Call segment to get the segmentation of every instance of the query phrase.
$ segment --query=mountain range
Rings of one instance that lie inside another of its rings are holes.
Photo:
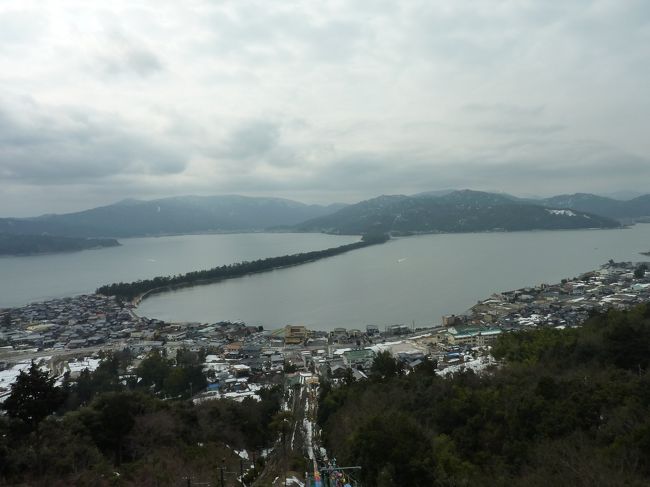
[[[392,232],[398,234],[444,232],[588,228],[612,228],[618,226],[620,221],[629,221],[650,216],[650,194],[624,201],[590,194],[562,195],[544,199],[525,199],[506,194],[464,190],[445,190],[410,195],[384,195],[354,204],[309,205],[286,199],[249,197],[235,195],[219,196],[184,196],[150,200],[124,200],[114,204],[67,214],[52,214],[29,218],[0,218],[0,235],[43,235],[92,238],[103,237],[126,237],[217,232],[238,232],[268,230],[299,231],[313,231],[348,234],[360,234],[371,231]]]
[[[345,207],[333,214],[312,219],[295,226],[298,231],[319,231],[338,234],[386,233],[399,234],[495,231],[510,231],[546,229],[614,228],[621,226],[619,222],[611,218],[563,206],[547,206],[540,203],[521,200],[508,195],[462,190],[437,196],[426,193],[413,196],[382,196]]]
[[[618,200],[592,194],[582,193],[577,193],[570,195],[561,195],[539,200],[538,203],[551,207],[562,208],[568,208],[618,219],[633,219],[646,217],[650,216],[650,194],[643,195],[629,200]]]
[[[257,198],[234,195],[220,196],[180,196],[147,201],[135,200],[126,200],[110,205],[73,213],[48,215],[31,218],[0,218],[0,234],[45,234],[59,236],[90,237],[127,237],[216,232],[236,232],[260,230],[270,227],[293,225],[312,218],[332,213],[344,206],[340,204],[326,206],[305,204],[290,200],[277,198]]]

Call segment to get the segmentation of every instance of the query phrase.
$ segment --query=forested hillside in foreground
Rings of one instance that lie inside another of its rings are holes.
[[[240,472],[241,461],[235,450],[246,450],[260,453],[262,449],[271,446],[278,433],[274,422],[280,410],[282,387],[259,390],[260,401],[248,397],[240,403],[229,400],[214,400],[195,405],[187,399],[191,392],[204,389],[206,382],[196,353],[183,349],[173,361],[154,351],[132,371],[125,370],[131,358],[123,352],[106,356],[95,371],[84,370],[75,382],[66,379],[62,386],[54,386],[54,379],[34,365],[12,386],[12,392],[2,405],[7,416],[0,416],[0,485],[41,486],[170,486],[187,485],[187,476],[195,483],[217,485],[220,469],[225,468],[229,481]]]
[[[325,388],[321,394],[319,417],[330,456],[334,456],[340,465],[361,465],[365,485],[384,487],[399,485],[418,486],[506,486],[646,486],[650,483],[650,305],[643,305],[628,312],[616,311],[592,317],[582,328],[569,330],[546,329],[504,335],[494,348],[494,355],[507,363],[492,373],[478,376],[469,371],[449,378],[436,377],[429,366],[405,376],[399,374],[399,368],[385,365],[389,357],[381,356],[382,367],[374,366],[370,381],[353,382],[335,389]]]

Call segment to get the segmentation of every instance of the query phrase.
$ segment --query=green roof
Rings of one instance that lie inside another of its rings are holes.
[[[356,350],[352,350],[343,352],[343,355],[350,359],[359,359],[374,358],[374,351],[367,349],[358,349]]]

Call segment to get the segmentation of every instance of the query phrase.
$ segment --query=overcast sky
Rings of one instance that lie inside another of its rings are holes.
[[[142,0],[80,1],[6,0],[0,2],[0,216],[21,216],[81,209],[130,197],[147,199],[180,194],[237,194],[280,196],[310,202],[355,201],[371,196],[450,188],[470,188],[539,196],[569,192],[650,191],[650,2],[646,0],[438,0],[256,1]]]

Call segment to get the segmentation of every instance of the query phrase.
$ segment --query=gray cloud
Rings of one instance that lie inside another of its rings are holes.
[[[481,131],[494,133],[495,134],[505,134],[509,135],[518,134],[546,135],[558,133],[566,129],[566,126],[558,124],[537,124],[508,122],[494,122],[492,123],[481,124],[477,125],[477,129]]]
[[[123,120],[103,114],[90,114],[73,109],[45,107],[28,100],[13,100],[10,104],[5,99],[0,104],[0,172],[2,179],[49,185],[88,181],[119,175],[147,175],[179,173],[185,169],[187,163],[178,150],[162,140],[134,131],[130,131]]]
[[[316,61],[332,62],[339,63],[354,56],[363,40],[364,24],[350,19],[323,16],[304,8],[291,8],[278,4],[254,0],[243,0],[237,3],[237,8],[233,9],[218,5],[213,6],[204,20],[210,31],[209,41],[203,44],[205,49],[223,56],[234,57],[239,61],[266,62],[277,61],[283,59],[288,61],[307,56]]]
[[[53,207],[67,210],[123,198],[218,192],[279,195],[320,201],[360,199],[382,193],[404,193],[452,187],[543,193],[582,191],[645,190],[648,179],[650,108],[650,4],[644,0],[588,0],[501,2],[450,0],[431,2],[427,0],[283,3],[251,0],[224,3],[193,0],[190,6],[167,2],[115,0],[105,5],[75,9],[50,0],[34,3],[11,0],[0,4],[0,87],[6,98],[0,99],[0,208]]]
[[[304,126],[299,123],[291,123],[281,124],[266,120],[252,120],[237,125],[224,139],[220,144],[207,150],[208,154],[222,161],[230,166],[239,168],[239,172],[248,175],[256,166],[265,165],[280,167],[288,167],[301,163],[296,153],[296,149],[288,145],[282,139],[283,131],[293,128],[299,130]]]
[[[96,55],[96,62],[101,73],[105,75],[114,76],[126,74],[129,75],[136,75],[140,77],[145,78],[163,70],[163,64],[156,53],[150,48],[140,41],[119,31],[115,31],[108,36],[102,48]]]
[[[253,174],[235,175],[219,190],[233,190],[255,194],[281,194],[287,196],[298,194],[331,194],[330,200],[336,200],[336,195],[344,194],[353,201],[382,194],[410,194],[429,189],[446,188],[470,188],[494,191],[507,191],[517,194],[539,194],[548,196],[560,193],[583,191],[605,192],[613,187],[625,187],[630,174],[634,174],[644,181],[650,180],[650,159],[639,157],[593,141],[570,140],[553,142],[550,146],[540,140],[530,139],[504,147],[485,147],[471,159],[458,158],[437,160],[427,158],[416,151],[397,153],[358,153],[332,160],[324,165],[287,178],[274,179]]]
[[[511,117],[534,117],[542,115],[545,108],[544,106],[526,106],[503,103],[490,104],[476,103],[470,103],[462,106],[462,109],[470,113],[502,116]]]
[[[232,132],[224,143],[221,154],[225,157],[236,159],[243,159],[260,158],[264,157],[278,146],[280,137],[280,130],[277,125],[266,121],[253,121],[238,127]]]

